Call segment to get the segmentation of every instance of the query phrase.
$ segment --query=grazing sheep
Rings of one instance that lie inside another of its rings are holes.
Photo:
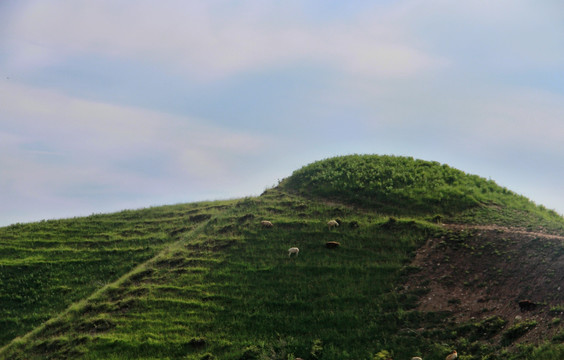
[[[340,243],[335,241],[327,241],[325,245],[328,249],[332,249],[337,248],[340,246]]]
[[[296,247],[291,247],[290,249],[289,247],[288,254],[290,258],[291,254],[296,254],[297,257],[299,253],[299,249]]]
[[[329,230],[330,230],[335,227],[338,227],[339,225],[339,223],[335,220],[331,220],[327,222],[327,223]]]
[[[261,225],[265,228],[272,228],[273,226],[272,222],[266,220],[262,220],[264,221],[261,221]]]
[[[422,360],[422,358],[420,357],[412,357],[412,359],[410,360]]]
[[[457,351],[455,350],[444,359],[446,360],[453,360],[457,358],[458,358]]]

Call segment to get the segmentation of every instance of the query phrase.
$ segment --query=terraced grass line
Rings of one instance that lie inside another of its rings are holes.
[[[367,358],[379,349],[381,340],[397,332],[400,323],[394,314],[404,306],[402,300],[390,294],[403,266],[434,226],[425,222],[397,219],[393,226],[386,225],[387,218],[364,213],[357,213],[351,208],[330,205],[275,190],[257,198],[242,199],[190,232],[186,237],[168,245],[155,257],[141,265],[131,273],[94,294],[87,300],[77,304],[4,352],[12,359],[75,358],[197,359],[213,357],[222,359],[258,358],[271,353],[273,359],[285,359],[292,354],[304,356],[311,350],[320,355],[321,342],[324,348],[322,359]],[[340,229],[329,232],[325,222],[337,214],[345,221]],[[287,248],[295,244],[302,249],[298,258],[287,258]],[[326,250],[325,240],[340,241],[344,247],[333,251]],[[261,219],[270,219],[277,225],[269,231],[260,226]],[[421,346],[413,342],[410,348]]]
[[[45,322],[23,336],[15,338],[9,343],[0,349],[0,358],[7,356],[12,347],[24,344],[33,338],[44,332],[48,331],[49,328],[63,323],[70,318],[72,313],[80,313],[84,311],[86,307],[95,300],[104,297],[113,290],[117,289],[126,282],[131,281],[137,276],[143,273],[149,269],[151,265],[157,264],[161,260],[169,258],[171,253],[174,253],[176,249],[186,242],[196,237],[202,232],[208,221],[201,223],[182,238],[167,246],[163,249],[155,256],[144,262],[138,265],[132,270],[115,281],[104,286],[96,291],[86,298],[72,304],[65,310],[58,315]]]
[[[72,303],[84,298],[107,283],[116,280],[135,266],[153,257],[167,244],[177,240],[182,234],[190,231],[198,224],[230,206],[232,202],[222,201],[172,205],[136,210],[128,210],[112,214],[98,215],[71,219],[53,220],[27,224],[14,224],[0,229],[0,348],[18,336],[22,336],[43,322],[64,310]]]

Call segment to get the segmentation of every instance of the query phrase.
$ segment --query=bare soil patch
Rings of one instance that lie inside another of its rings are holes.
[[[410,275],[405,290],[428,292],[420,297],[417,310],[424,312],[448,311],[451,315],[450,320],[456,323],[478,322],[494,316],[499,316],[507,321],[505,330],[518,323],[533,320],[537,322],[537,326],[515,341],[537,343],[544,340],[549,340],[561,330],[564,314],[557,309],[564,308],[564,236],[537,232],[530,232],[525,229],[490,226],[443,225],[449,230],[445,236],[429,239],[425,245],[419,249],[412,264],[418,271]],[[537,305],[535,309],[527,310],[520,309],[519,304],[523,300],[528,300]],[[498,341],[503,331],[490,341]]]

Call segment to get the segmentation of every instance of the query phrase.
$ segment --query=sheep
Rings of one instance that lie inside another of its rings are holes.
[[[261,225],[265,228],[272,228],[273,226],[272,222],[271,222],[267,220],[263,220],[262,222],[261,220]]]
[[[328,241],[328,243],[327,241],[325,245],[326,247],[326,248],[330,249],[334,249],[339,247],[340,245],[340,243],[335,241]]]
[[[446,360],[453,360],[457,358],[458,358],[457,351],[455,350],[444,359]]]
[[[335,220],[331,220],[327,222],[327,223],[329,230],[330,230],[335,227],[338,227],[339,225],[339,223]]]
[[[290,249],[289,247],[288,254],[289,258],[291,255],[292,254],[296,254],[297,257],[299,253],[299,248],[295,247],[291,247]]]
[[[412,357],[412,359],[410,360],[422,360],[422,358],[420,357]]]

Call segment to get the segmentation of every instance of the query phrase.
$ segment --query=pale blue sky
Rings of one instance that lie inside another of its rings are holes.
[[[564,214],[564,78],[564,4],[554,0],[502,0],[491,2],[432,0],[365,1],[225,1],[7,0],[0,2],[0,225],[90,214],[157,205],[257,195],[305,164],[331,156],[358,153],[406,155],[440,162],[488,178],[547,207]]]

